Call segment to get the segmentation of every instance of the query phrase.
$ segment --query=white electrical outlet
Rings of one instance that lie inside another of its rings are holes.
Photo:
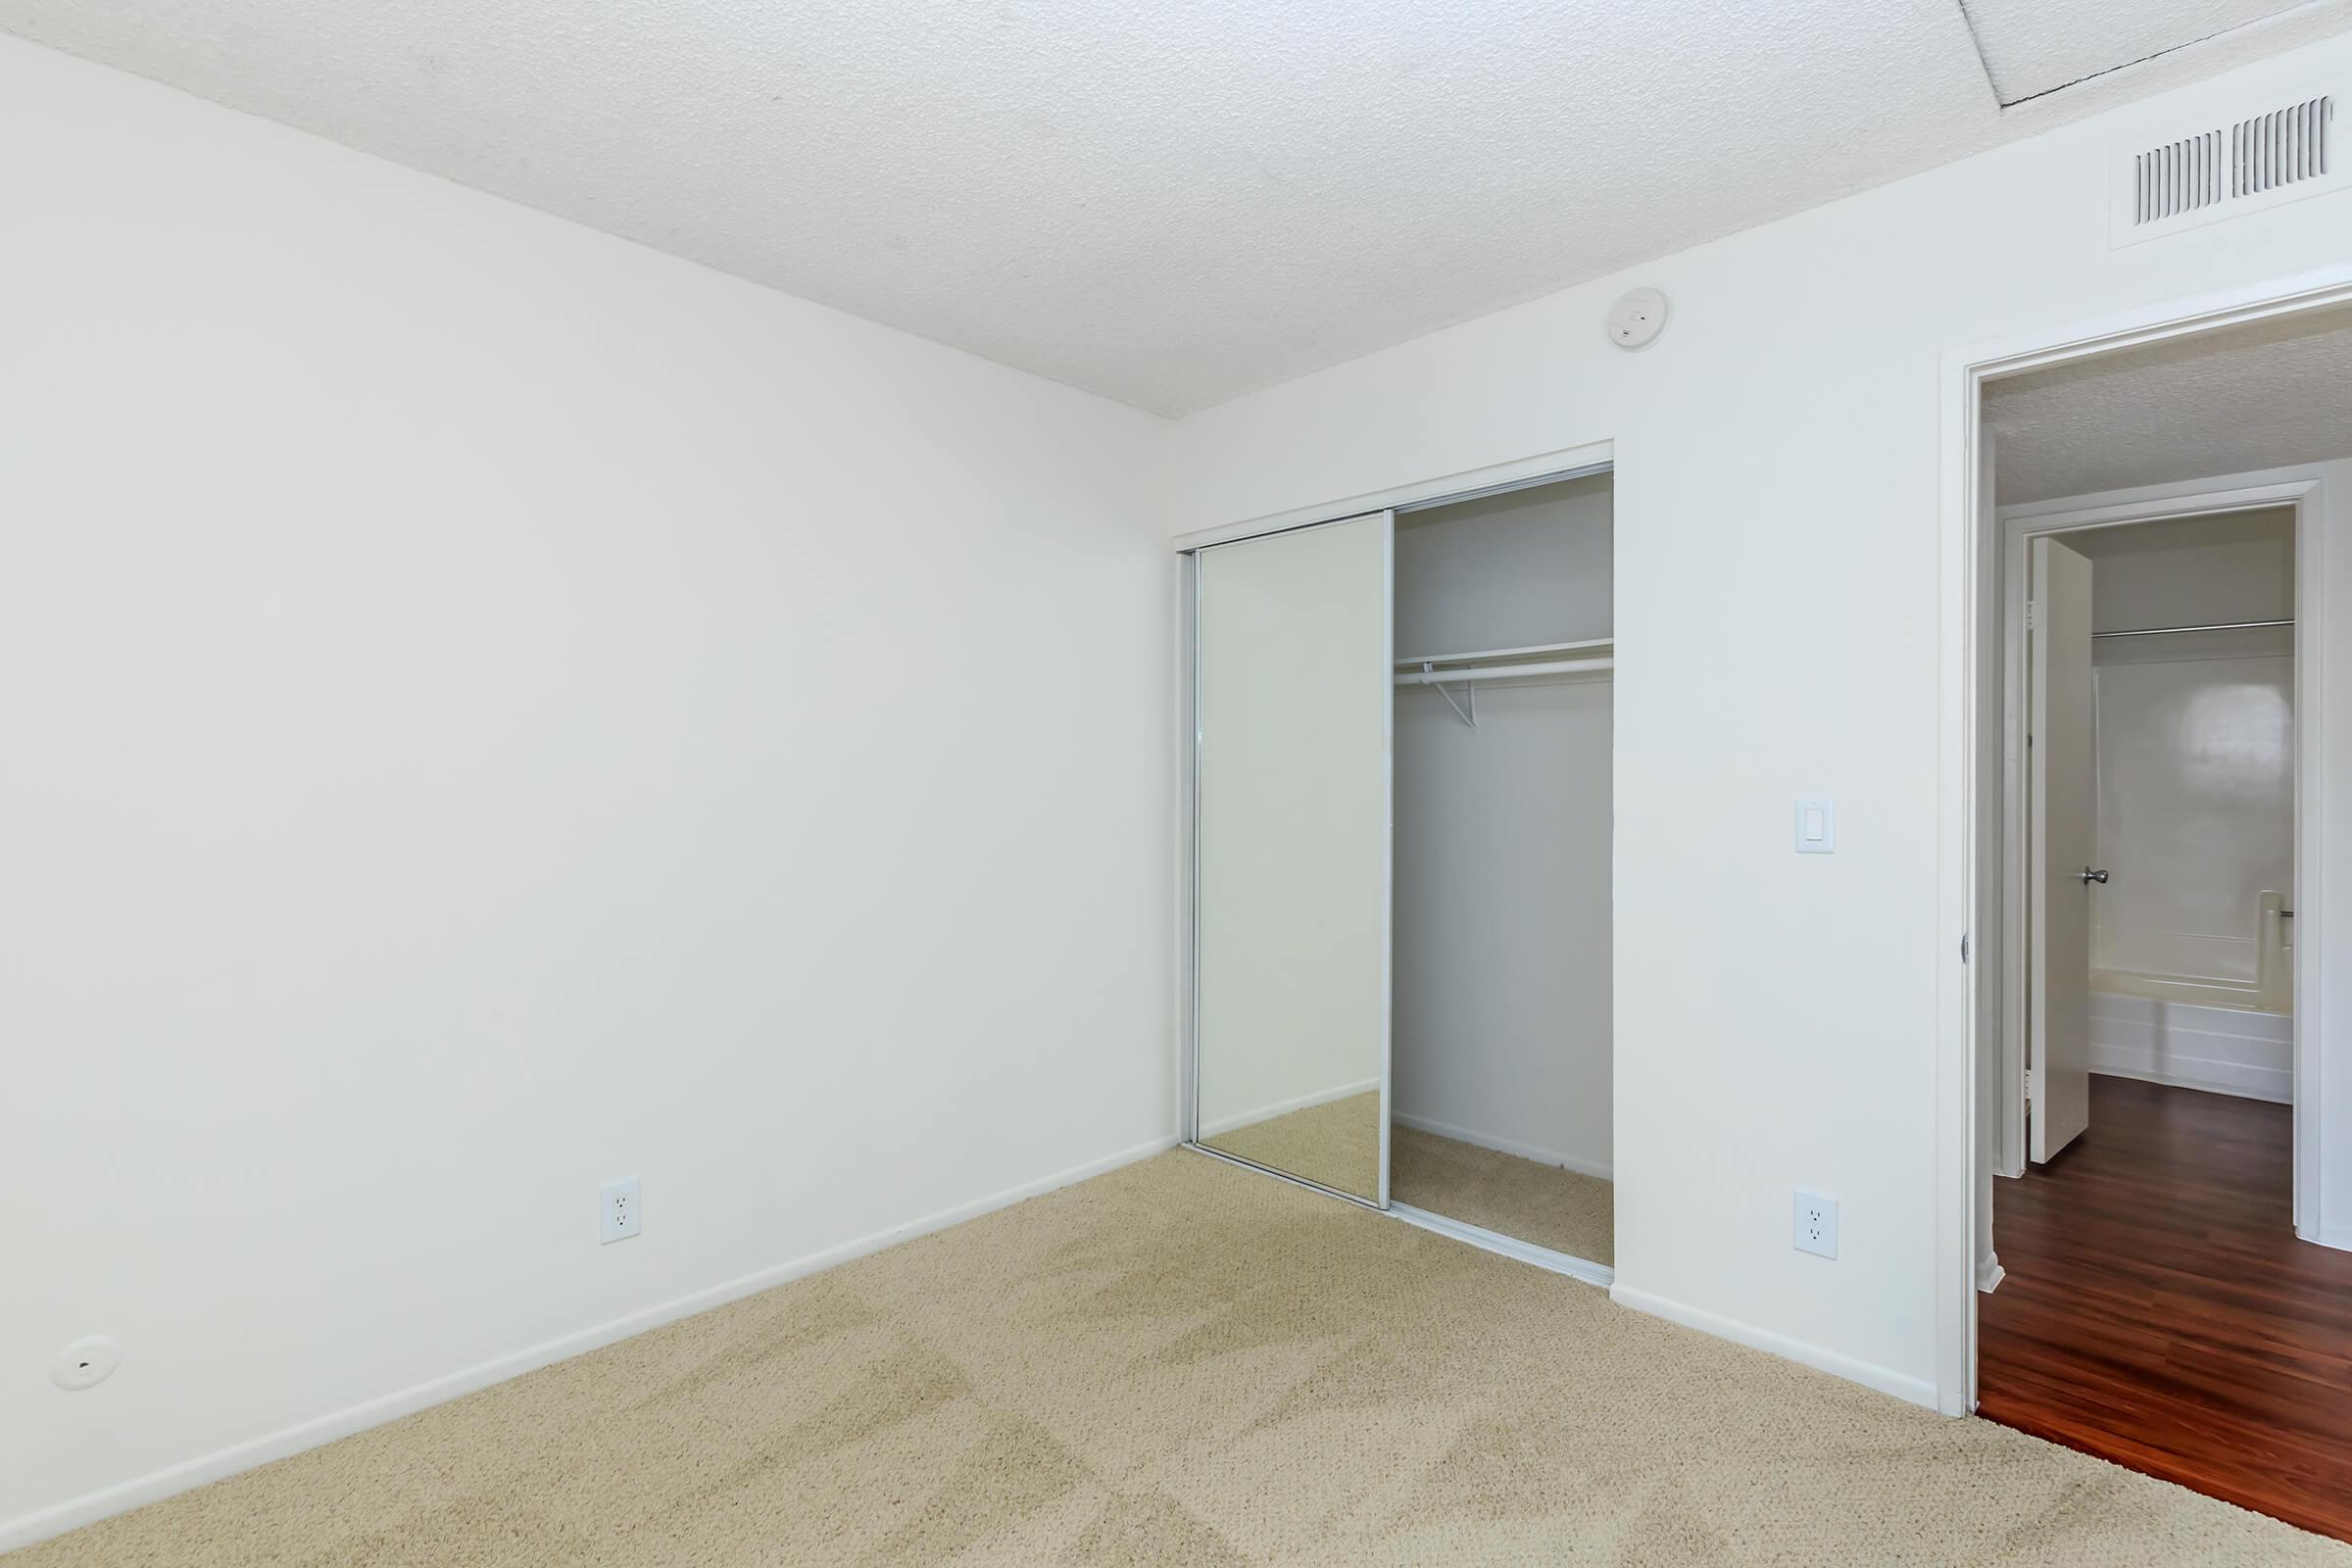
[[[1794,1195],[1793,1246],[1796,1250],[1834,1259],[1838,1256],[1838,1207],[1837,1201],[1799,1189]]]
[[[640,1178],[628,1178],[606,1183],[600,1191],[600,1245],[633,1238],[640,1233],[642,1223]]]

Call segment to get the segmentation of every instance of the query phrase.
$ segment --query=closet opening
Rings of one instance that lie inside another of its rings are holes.
[[[1591,1270],[1613,1266],[1611,919],[1613,629],[1611,475],[1603,474],[1398,514],[1396,538],[1394,1087],[1390,1110],[1391,1199],[1401,1213],[1439,1229],[1470,1229]]]
[[[1613,1273],[1611,927],[1613,597],[1612,476],[1603,462],[1525,480],[1202,544],[1186,551],[1190,604],[1189,967],[1185,1133],[1191,1146],[1586,1281],[1607,1284]]]

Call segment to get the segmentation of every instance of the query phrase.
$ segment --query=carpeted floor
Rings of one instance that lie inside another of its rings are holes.
[[[1201,1140],[1204,1144],[1242,1158],[1369,1200],[1377,1200],[1381,1099],[1375,1091],[1283,1114]]]
[[[8,1568],[261,1568],[265,1565],[1014,1564],[1998,1564],[2083,1568],[2352,1563],[2350,1548],[1982,1421],[1957,1421],[1611,1304],[1606,1294],[1191,1152],[1178,1151],[31,1549]]]
[[[1592,1262],[1614,1266],[1612,1182],[1395,1124],[1391,1136],[1391,1199],[1396,1201]]]

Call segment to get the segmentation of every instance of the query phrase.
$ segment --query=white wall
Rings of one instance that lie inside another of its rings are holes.
[[[16,41],[0,44],[0,736],[1,1180],[10,1219],[0,1302],[0,1544],[391,1413],[937,1216],[1166,1141],[1172,1133],[1170,561],[1149,503],[1157,420]],[[122,1341],[122,1370],[89,1393],[53,1389],[48,1358],[92,1331]],[[644,1236],[597,1247],[596,1186],[642,1176]]]
[[[1481,687],[1476,729],[1466,727],[1436,689],[1403,687],[1396,691],[1393,1110],[1405,1123],[1596,1175],[1611,1170],[1610,824],[1611,689],[1606,681]],[[1396,552],[1396,635],[1400,658],[1607,637],[1611,629],[1609,480],[1604,475],[1400,516]]]
[[[2352,198],[2332,194],[2123,250],[2107,244],[2108,153],[2352,80],[2352,43],[2338,40],[1452,328],[1185,419],[1168,521],[1177,533],[1358,496],[1606,439],[1616,451],[1615,1106],[1619,1298],[1796,1353],[1915,1398],[1932,1398],[1937,1367],[1936,1030],[1944,945],[1938,935],[1940,363],[1945,351],[2221,288],[2330,267],[2352,254]],[[1635,282],[1660,285],[1674,302],[1666,335],[1645,352],[1620,353],[1602,337],[1607,303]],[[1833,1262],[1792,1250],[1789,1195],[1800,1185],[1841,1200],[1841,1256]],[[1792,797],[1817,791],[1838,799],[1838,854],[1799,857],[1789,842]]]

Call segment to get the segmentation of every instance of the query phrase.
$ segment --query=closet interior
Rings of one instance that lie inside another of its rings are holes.
[[[1394,1203],[1605,1267],[1613,1262],[1611,1043],[1612,532],[1610,476],[1602,474],[1399,514],[1396,536],[1394,1084],[1390,1109],[1391,1196]]]
[[[1591,1279],[1613,1267],[1611,1075],[1612,481],[1603,471],[1219,543],[1192,552],[1194,660],[1191,1141],[1198,1147]]]

